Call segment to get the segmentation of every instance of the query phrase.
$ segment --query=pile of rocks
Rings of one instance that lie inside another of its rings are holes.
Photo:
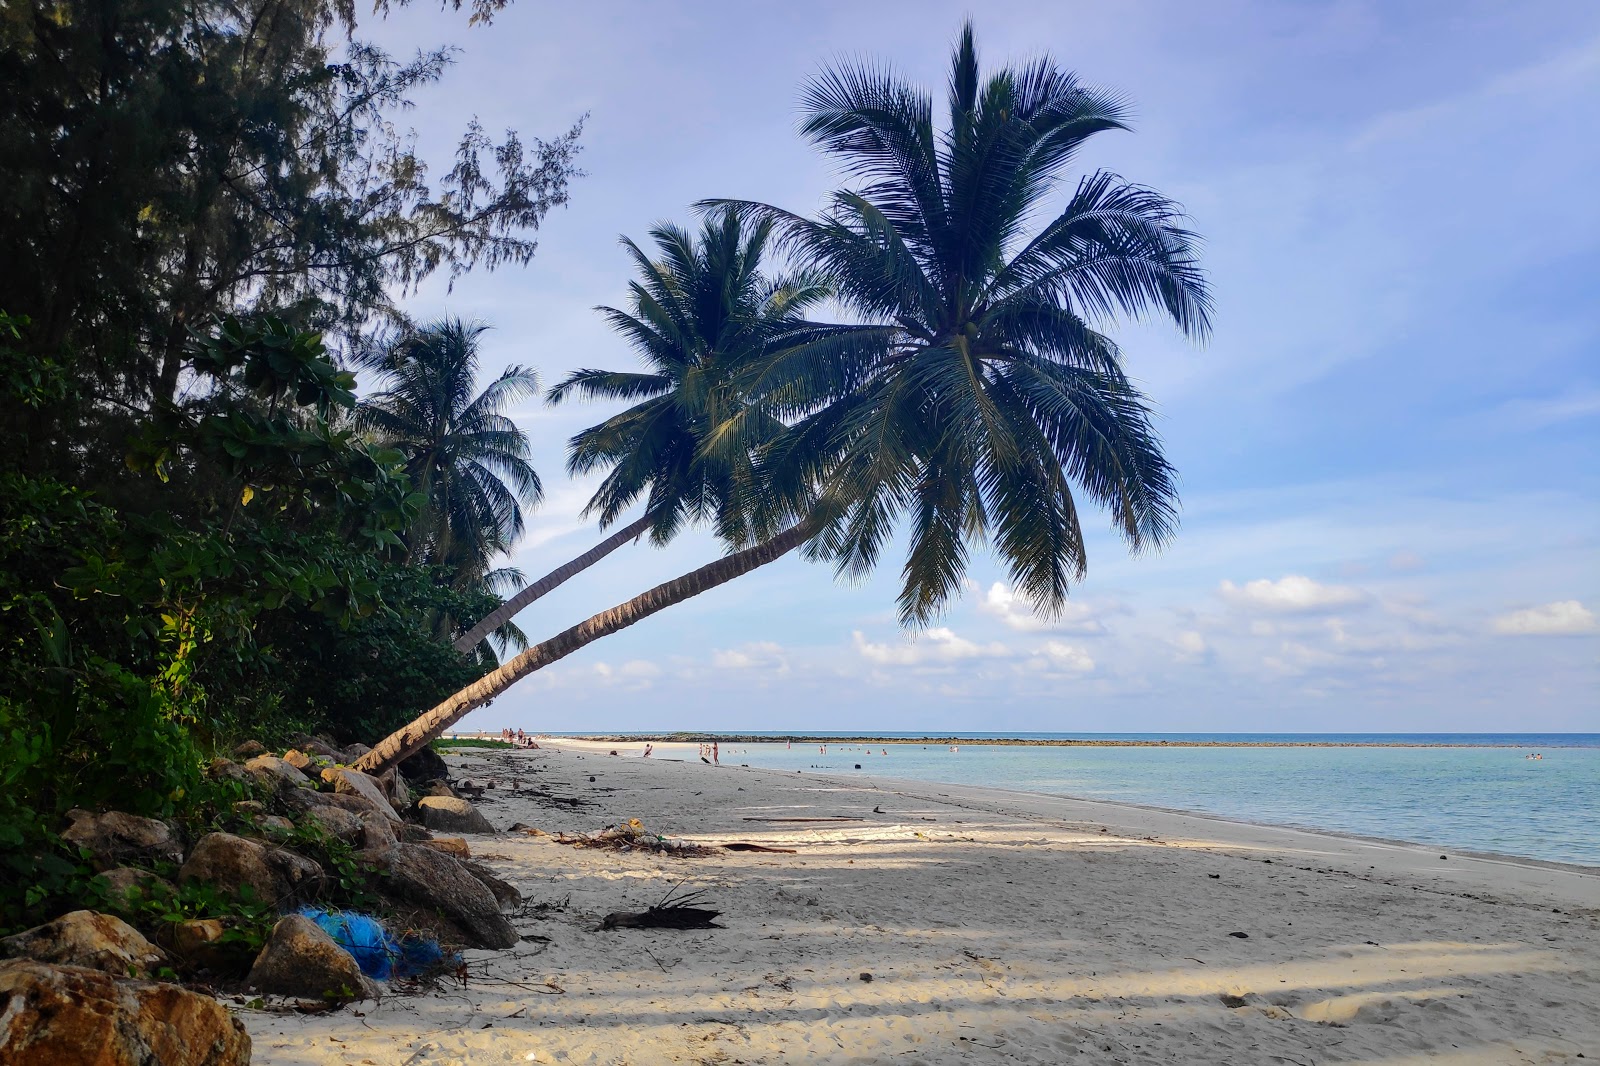
[[[175,871],[177,884],[202,883],[225,895],[251,895],[283,912],[249,970],[244,986],[259,992],[328,1000],[372,999],[379,991],[350,955],[312,920],[290,912],[324,897],[330,877],[316,860],[289,845],[312,827],[353,847],[358,867],[373,875],[367,888],[391,909],[430,919],[446,940],[474,947],[504,949],[520,939],[504,915],[520,903],[519,892],[470,857],[470,844],[460,836],[436,837],[433,830],[470,834],[494,832],[487,819],[449,789],[443,761],[431,753],[376,778],[348,767],[366,748],[339,749],[317,738],[301,738],[280,757],[253,743],[210,765],[209,776],[250,783],[257,798],[234,804],[233,832],[209,832],[187,842],[174,824],[119,812],[72,811],[62,838],[82,851],[109,888],[108,909],[131,915],[136,892],[147,898],[178,889],[159,873]],[[0,975],[0,1061],[21,1066],[84,1062],[217,1066],[249,1062],[249,1041],[242,1028],[213,998],[148,978],[159,970],[222,971],[232,962],[225,920],[212,917],[171,924],[152,943],[117,915],[78,910],[1,942]],[[407,772],[428,792],[415,803]]]

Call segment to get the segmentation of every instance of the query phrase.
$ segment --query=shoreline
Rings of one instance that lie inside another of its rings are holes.
[[[1472,742],[1432,743],[1413,741],[1303,741],[1271,740],[1253,741],[1116,738],[979,738],[953,735],[901,736],[870,735],[834,736],[807,734],[756,734],[677,731],[673,732],[594,734],[567,737],[549,734],[530,734],[540,740],[574,739],[604,743],[698,744],[716,741],[725,744],[798,743],[811,744],[938,745],[1048,747],[1171,747],[1194,748],[1400,748],[1415,749],[1448,748],[1517,750],[1522,748],[1583,749],[1592,745],[1555,743],[1536,745],[1501,742]],[[495,739],[497,734],[482,733],[454,735]]]
[[[1214,1066],[1276,1061],[1469,1066],[1568,1062],[1600,1056],[1600,1018],[1582,1005],[1600,996],[1600,872],[1375,841],[1123,804],[1001,789],[700,763],[693,744],[638,758],[643,746],[570,738],[532,750],[474,749],[446,756],[454,777],[484,789],[475,802],[498,832],[466,836],[474,856],[522,891],[526,902],[510,919],[524,940],[506,952],[467,951],[465,981],[422,995],[388,995],[348,1013],[300,1016],[241,1010],[260,1066],[346,1066],[364,1061],[430,1066],[483,1062],[599,1063],[1056,1064],[1064,1062],[1185,1062]],[[605,914],[645,909],[673,892],[696,892],[721,915],[711,929],[602,929]],[[639,847],[571,847],[573,839],[640,820]],[[658,838],[695,847],[660,851]]]

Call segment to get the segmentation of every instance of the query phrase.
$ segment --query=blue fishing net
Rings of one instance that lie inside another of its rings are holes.
[[[444,959],[444,952],[438,943],[415,934],[408,934],[400,938],[393,937],[376,918],[359,913],[303,907],[298,913],[312,920],[356,960],[363,974],[379,980],[411,976],[436,966]]]

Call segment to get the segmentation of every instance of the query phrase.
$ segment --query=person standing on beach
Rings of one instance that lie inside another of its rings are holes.
[[[719,764],[720,755],[719,750],[719,742],[714,741],[712,744],[712,758],[713,764]]]

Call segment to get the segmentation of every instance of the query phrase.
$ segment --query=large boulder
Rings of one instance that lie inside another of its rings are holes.
[[[394,846],[398,841],[395,828],[404,823],[394,823],[375,811],[369,811],[360,817],[361,832],[360,837],[360,847],[366,851],[383,852]]]
[[[192,966],[224,971],[243,967],[239,956],[242,943],[225,941],[228,926],[221,919],[191,919],[171,924],[168,930],[162,935],[164,943],[172,954]]]
[[[343,757],[338,761],[347,765],[352,764],[361,757],[373,750],[370,746],[362,743],[353,743],[343,748]]]
[[[385,875],[384,890],[402,899],[434,909],[454,923],[474,946],[499,949],[509,948],[519,942],[519,936],[500,912],[500,904],[493,893],[458,860],[421,845],[399,843],[387,851],[368,855],[369,860]]]
[[[282,759],[271,755],[261,755],[251,759],[245,763],[245,769],[265,788],[270,791],[281,792],[289,789],[310,787],[311,782],[300,770]]]
[[[170,984],[117,979],[99,970],[77,967],[53,966],[29,960],[0,963],[0,1062],[14,1066],[249,1066],[252,1044],[242,1024],[214,999]]]
[[[486,865],[478,861],[463,860],[462,865],[494,895],[502,911],[508,913],[515,910],[522,902],[523,897],[518,889],[501,879]]]
[[[353,794],[341,794],[330,792],[319,792],[313,789],[295,789],[281,794],[278,798],[282,806],[297,814],[310,812],[314,813],[329,808],[337,808],[358,816],[368,813],[383,813],[380,807],[364,797]],[[387,808],[386,802],[382,807]]]
[[[90,851],[91,863],[98,872],[129,864],[150,865],[159,862],[177,863],[182,860],[182,843],[170,826],[163,822],[116,811],[96,813],[75,809],[67,813],[73,823],[60,835],[66,843]]]
[[[341,761],[344,753],[328,739],[300,734],[293,738],[295,747],[312,755],[323,756],[334,761]]]
[[[398,768],[408,782],[425,783],[440,780],[449,780],[449,769],[447,764],[434,748],[425,746],[421,749],[398,764]]]
[[[374,983],[362,974],[356,960],[312,920],[294,913],[278,921],[250,971],[247,983],[256,990],[292,996],[335,1000],[376,999],[379,991]]]
[[[197,881],[213,885],[223,892],[238,895],[247,887],[260,899],[281,906],[316,898],[324,882],[323,870],[315,861],[284,848],[270,848],[258,842],[226,833],[213,832],[200,839],[177,875],[180,885]]]
[[[213,781],[224,782],[229,782],[242,786],[248,785],[255,780],[251,773],[240,764],[232,760],[224,758],[215,758],[209,763],[206,769],[206,776]]]
[[[367,774],[341,767],[333,767],[322,771],[322,779],[333,786],[336,794],[354,795],[366,800],[389,817],[397,821],[399,817],[378,781]]]
[[[232,754],[237,759],[248,759],[268,753],[268,749],[260,742],[256,740],[247,740],[234,748]]]
[[[41,962],[90,968],[121,976],[145,976],[166,961],[165,954],[130,925],[117,917],[88,910],[77,910],[42,925],[0,940],[0,957],[27,958]]]
[[[431,830],[450,833],[470,833],[491,834],[496,831],[483,815],[466,800],[445,796],[425,796],[417,802],[424,826]]]

